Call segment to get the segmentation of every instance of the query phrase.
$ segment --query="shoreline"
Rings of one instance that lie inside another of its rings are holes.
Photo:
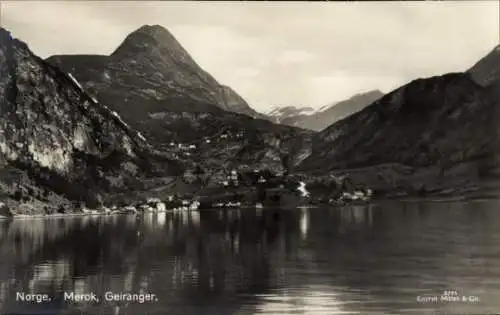
[[[341,204],[333,205],[329,204],[321,205],[300,205],[292,207],[266,206],[262,208],[257,208],[253,206],[227,207],[204,209],[197,209],[181,211],[173,209],[146,211],[105,213],[106,212],[57,214],[34,214],[32,215],[22,214],[10,216],[0,216],[0,221],[31,219],[58,219],[62,218],[95,217],[117,216],[124,215],[140,215],[166,213],[191,212],[195,212],[225,210],[248,209],[255,209],[260,211],[282,209],[305,209],[332,208],[342,208],[356,205],[357,206],[362,204],[355,203],[339,205]],[[410,203],[421,202],[432,203],[455,202],[461,202],[470,201],[474,202],[487,201],[498,199],[498,197],[480,197],[472,198],[465,196],[450,196],[452,197],[436,198],[386,198],[375,199],[362,205],[362,206],[368,206],[376,204],[382,204],[385,202],[395,202]]]
[[[139,215],[149,213],[161,213],[176,212],[173,210],[157,210],[159,211],[135,212],[137,213],[125,212],[107,213],[103,212],[91,213],[80,213],[58,214],[38,214],[28,215],[24,214],[9,216],[10,217],[4,216],[0,216],[0,221],[13,220],[27,219],[38,218],[71,218],[82,217],[97,216],[101,217],[108,216],[131,215]]]
[[[243,206],[239,207],[224,207],[218,208],[200,209],[196,209],[181,211],[173,209],[146,211],[129,212],[125,211],[124,212],[108,213],[103,212],[91,213],[80,213],[58,214],[36,214],[30,215],[22,214],[10,216],[0,216],[0,221],[16,220],[31,219],[52,219],[67,218],[90,217],[94,216],[97,217],[116,216],[127,215],[133,215],[138,216],[148,214],[171,213],[181,213],[196,212],[213,211],[228,210],[249,209],[266,210],[284,209],[279,207],[273,206],[269,206],[262,208],[257,208],[253,206]],[[308,208],[306,209],[315,208],[321,208],[321,206],[315,205],[299,205],[301,206],[291,207],[295,209]]]

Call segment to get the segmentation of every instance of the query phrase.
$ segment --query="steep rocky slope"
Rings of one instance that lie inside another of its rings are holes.
[[[94,207],[106,201],[114,195],[141,188],[144,184],[141,180],[153,175],[176,174],[183,170],[180,165],[154,153],[144,136],[130,127],[114,112],[86,93],[76,79],[34,55],[25,43],[13,38],[9,32],[0,27],[0,191],[2,198],[14,203],[32,202],[52,206],[73,201],[80,201]],[[46,211],[55,211],[49,207]]]
[[[314,112],[310,107],[301,108],[297,108],[290,106],[276,109],[267,114],[271,121],[279,123],[303,128],[312,130],[319,131],[348,116],[361,110],[383,96],[384,94],[378,90],[374,90],[363,93],[359,93],[344,101],[337,103],[327,105]]]
[[[266,116],[252,109],[244,99],[230,87],[222,84],[222,94],[224,98],[224,102],[225,106],[221,107],[227,111],[244,114],[250,117],[264,119],[268,118]]]
[[[250,108],[246,102],[229,87],[220,85],[206,72],[202,70],[167,30],[159,26],[144,26],[129,35],[119,47],[109,56],[54,56],[46,59],[52,64],[75,76],[82,85],[101,102],[116,111],[133,127],[138,129],[156,147],[172,153],[177,159],[219,167],[236,164],[280,168],[280,159],[286,154],[294,154],[294,160],[298,163],[307,153],[311,132],[286,126],[276,125],[264,119],[253,119],[261,117]],[[184,148],[195,145],[197,149],[186,152]]]
[[[365,109],[334,124],[316,135],[313,140],[312,154],[301,164],[300,168],[315,173],[322,173],[349,169],[351,174],[355,174],[363,181],[389,189],[398,186],[410,186],[418,190],[432,190],[431,186],[451,187],[458,184],[459,180],[470,181],[494,172],[497,168],[500,140],[498,83],[486,89],[473,81],[469,74],[455,73],[432,78],[416,80],[386,95]]]
[[[493,82],[500,79],[500,45],[495,47],[491,52],[480,60],[472,67],[467,71],[472,77],[476,82],[483,86],[487,86]]]
[[[318,126],[319,130],[321,130],[340,120],[349,116],[363,109],[367,106],[379,99],[385,94],[378,90],[373,90],[366,92],[357,94],[346,100],[327,106],[326,108],[307,119],[306,123],[311,126]]]

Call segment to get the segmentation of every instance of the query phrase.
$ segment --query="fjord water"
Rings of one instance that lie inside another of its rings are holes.
[[[218,314],[488,314],[500,310],[500,201],[477,201],[464,203],[410,202],[387,202],[376,205],[315,209],[248,209],[183,213],[164,213],[141,216],[107,216],[17,220],[0,222],[0,314]],[[157,301],[143,303],[103,302],[101,298],[106,291],[139,293],[148,292],[157,295]],[[458,295],[478,297],[479,301],[463,302],[417,302],[417,296],[439,296],[446,290],[457,291]],[[61,302],[62,291],[80,293],[95,293],[101,300],[97,303],[81,303]],[[16,302],[16,292],[48,294],[54,299],[49,303],[32,304]]]

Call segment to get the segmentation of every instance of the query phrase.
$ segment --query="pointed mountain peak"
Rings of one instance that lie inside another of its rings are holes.
[[[118,48],[112,53],[112,56],[135,55],[142,52],[149,52],[156,49],[163,50],[175,51],[188,54],[177,40],[167,29],[160,25],[144,25],[139,28],[128,35]]]
[[[171,33],[164,27],[160,25],[143,25],[138,29],[130,34],[131,35],[135,34],[135,33],[139,34],[143,34],[151,37],[155,39],[160,42],[175,39]]]

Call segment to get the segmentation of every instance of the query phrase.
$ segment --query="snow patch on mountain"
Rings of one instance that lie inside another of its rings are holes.
[[[276,107],[269,111],[266,115],[274,117],[278,117],[283,118],[300,115],[309,115],[313,113],[314,113],[314,109],[310,107],[296,108],[298,107],[292,106],[288,106],[284,107]]]
[[[325,105],[319,108],[314,111],[314,114],[322,112],[328,109],[334,105],[335,104],[328,104],[326,105]]]

